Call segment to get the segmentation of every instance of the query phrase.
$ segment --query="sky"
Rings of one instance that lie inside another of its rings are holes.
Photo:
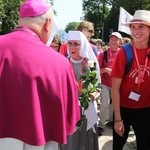
[[[53,8],[57,13],[56,20],[58,24],[60,29],[65,29],[66,25],[71,22],[75,21],[76,22],[80,22],[80,18],[82,17],[82,0],[54,0],[54,3]]]

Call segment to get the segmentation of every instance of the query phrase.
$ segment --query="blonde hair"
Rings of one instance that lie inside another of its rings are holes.
[[[87,29],[88,31],[92,33],[92,37],[95,33],[94,28],[94,24],[91,22],[85,20],[85,21],[80,22],[76,27],[76,30],[78,30],[82,32],[83,29]]]

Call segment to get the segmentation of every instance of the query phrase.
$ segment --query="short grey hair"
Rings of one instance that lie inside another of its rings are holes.
[[[53,19],[54,14],[53,13],[52,7],[50,7],[48,11],[41,15],[33,17],[19,18],[18,25],[21,26],[19,25],[24,26],[28,26],[28,27],[37,25],[41,26],[45,21],[47,19]]]

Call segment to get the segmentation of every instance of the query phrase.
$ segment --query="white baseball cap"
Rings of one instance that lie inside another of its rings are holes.
[[[122,39],[122,35],[118,32],[112,32],[109,36],[109,37],[114,36],[115,36],[120,39]]]

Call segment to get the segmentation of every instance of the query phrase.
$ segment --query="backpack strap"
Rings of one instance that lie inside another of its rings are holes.
[[[103,59],[107,62],[105,63],[108,63],[108,53],[106,49],[103,53],[104,55]]]
[[[123,47],[124,50],[126,55],[126,64],[125,71],[125,75],[129,72],[132,66],[133,56],[133,50],[131,44],[127,43],[129,44],[125,44]]]
[[[91,43],[90,44],[91,46],[95,55],[96,57],[97,55],[97,47]]]

